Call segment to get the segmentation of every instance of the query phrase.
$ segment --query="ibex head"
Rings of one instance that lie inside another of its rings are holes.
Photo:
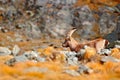
[[[74,28],[69,32],[68,33],[63,44],[61,45],[64,47],[69,47],[71,51],[75,51],[76,48],[79,44],[76,40],[72,38],[72,34],[75,33],[73,32],[77,30]]]

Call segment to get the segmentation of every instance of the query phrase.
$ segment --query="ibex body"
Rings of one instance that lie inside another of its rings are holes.
[[[105,47],[109,42],[106,40],[101,38],[90,41],[86,41],[81,43],[76,41],[72,36],[72,33],[77,29],[75,29],[71,30],[68,34],[67,37],[62,45],[64,46],[62,47],[69,47],[71,51],[73,51],[77,52],[86,45],[90,47],[91,47],[95,48],[98,53],[100,50],[105,48]]]

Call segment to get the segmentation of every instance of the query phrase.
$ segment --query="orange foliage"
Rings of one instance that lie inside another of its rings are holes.
[[[111,51],[111,56],[115,57],[119,59],[120,59],[120,52],[118,48],[113,48]]]
[[[39,72],[31,72],[24,74],[27,76],[34,77],[43,78],[44,76],[44,74]]]
[[[22,74],[22,72],[14,68],[7,66],[3,65],[2,68],[3,66],[2,70],[2,74],[6,75],[17,76],[23,75]]]
[[[95,56],[96,52],[97,51],[93,48],[87,48],[85,54],[84,55],[84,59],[88,59],[94,56]]]
[[[106,62],[105,64],[104,62],[104,67],[107,72],[113,71],[114,67],[118,64],[117,63],[111,62]]]
[[[118,48],[113,48],[111,53],[114,54],[115,53],[119,53],[120,52]]]
[[[116,66],[114,68],[114,72],[117,72],[115,73],[120,74],[120,64],[119,66],[120,63],[116,64]]]
[[[77,70],[78,68],[78,66],[69,66],[68,69],[73,70]]]
[[[47,56],[49,56],[53,53],[54,49],[53,47],[48,47],[44,49],[42,53]]]
[[[105,69],[102,64],[101,64],[97,62],[98,63],[94,62],[90,62],[86,64],[90,67],[90,68],[94,70],[94,72],[103,73],[105,73],[106,70]]]
[[[101,6],[105,5],[114,6],[120,3],[120,1],[118,0],[113,0],[115,1],[111,0],[78,0],[76,4],[74,5],[76,6],[89,5],[89,6],[92,10],[96,10]]]

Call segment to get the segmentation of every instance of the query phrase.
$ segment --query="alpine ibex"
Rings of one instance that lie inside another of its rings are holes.
[[[66,38],[65,39],[64,43],[61,45],[64,47],[69,47],[71,51],[73,51],[77,52],[86,45],[90,47],[91,47],[95,48],[98,53],[100,50],[105,48],[105,47],[109,42],[107,40],[100,38],[94,40],[88,41],[83,42],[81,43],[75,40],[72,36],[72,34],[75,33],[73,32],[77,30],[75,28],[73,29],[68,33]]]

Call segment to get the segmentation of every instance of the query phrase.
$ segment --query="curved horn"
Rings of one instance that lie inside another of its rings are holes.
[[[74,28],[68,32],[67,37],[68,38],[69,38],[73,35],[72,34],[78,29]]]

